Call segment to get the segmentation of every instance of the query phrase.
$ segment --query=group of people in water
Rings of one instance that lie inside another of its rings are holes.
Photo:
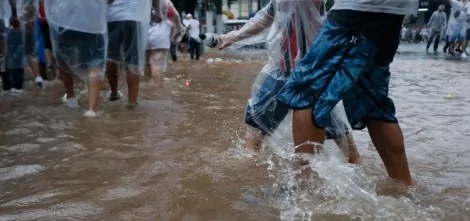
[[[466,50],[470,39],[470,5],[468,0],[447,0],[451,6],[451,12],[449,17],[445,12],[445,5],[440,5],[436,11],[432,15],[429,20],[427,32],[425,34],[427,37],[428,43],[427,41],[426,51],[428,51],[433,41],[434,41],[433,49],[436,54],[438,51],[439,41],[444,41],[445,45],[443,48],[443,52],[451,56],[455,56],[457,52],[463,57],[468,57],[468,54]]]
[[[157,87],[162,85],[169,50],[172,42],[179,40],[186,30],[181,21],[180,17],[170,0],[111,0],[101,1],[93,0],[73,1],[51,0],[8,0],[0,4],[1,19],[0,24],[5,26],[1,29],[2,67],[2,82],[4,91],[15,95],[22,92],[25,60],[27,60],[35,77],[35,81],[38,86],[42,86],[47,78],[45,69],[55,72],[62,81],[66,92],[62,99],[65,105],[69,107],[78,107],[77,97],[74,88],[74,79],[80,79],[88,82],[88,109],[84,115],[90,117],[97,116],[98,101],[104,78],[108,78],[111,90],[108,94],[109,100],[114,101],[120,99],[122,94],[118,91],[118,70],[122,68],[127,75],[129,106],[136,105],[141,77],[146,67],[149,71],[149,78]],[[37,45],[40,41],[44,45],[45,59],[37,55]]]
[[[407,185],[412,185],[412,180],[408,166],[403,137],[395,112],[394,104],[388,94],[390,67],[400,41],[400,33],[404,16],[415,13],[418,9],[418,0],[383,0],[378,2],[369,0],[336,0],[326,19],[322,19],[323,0],[272,0],[240,29],[220,36],[220,50],[240,41],[245,40],[267,31],[268,61],[259,74],[253,85],[252,95],[248,102],[245,119],[248,126],[247,144],[250,149],[258,149],[264,137],[272,135],[286,115],[293,109],[292,128],[296,154],[314,154],[320,151],[325,139],[334,139],[341,148],[346,150],[349,162],[357,163],[360,157],[351,134],[351,129],[359,130],[367,128],[373,142],[382,159],[390,177]],[[51,59],[65,87],[64,103],[71,108],[77,105],[74,89],[74,76],[88,82],[88,109],[84,116],[95,116],[103,79],[107,75],[111,86],[110,101],[120,98],[117,86],[117,66],[123,66],[127,72],[129,105],[136,105],[140,79],[143,74],[147,56],[157,86],[161,85],[161,62],[166,61],[168,48],[153,47],[152,28],[164,27],[155,32],[168,34],[168,39],[177,39],[185,31],[179,16],[169,0],[83,0],[79,1],[53,0],[16,0],[11,26],[19,25],[27,33],[28,24],[35,19],[39,4],[43,4],[51,45]],[[347,119],[340,116],[339,112],[345,112]]]

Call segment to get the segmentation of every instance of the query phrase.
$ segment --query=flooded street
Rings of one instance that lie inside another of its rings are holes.
[[[268,141],[272,144],[255,158],[243,151],[244,123],[244,109],[251,90],[251,83],[263,64],[262,59],[256,59],[206,64],[207,54],[202,61],[194,62],[186,60],[170,64],[164,89],[156,89],[144,83],[141,88],[139,108],[131,109],[126,108],[126,98],[116,102],[108,102],[103,94],[97,119],[82,118],[86,102],[86,94],[82,93],[79,102],[83,108],[71,109],[62,106],[60,99],[64,92],[61,84],[54,84],[43,91],[35,88],[30,81],[26,86],[26,94],[21,97],[1,96],[0,104],[0,220],[148,220],[175,221],[322,220],[326,221],[359,220],[432,220],[461,221],[470,220],[470,83],[468,62],[428,58],[420,56],[398,55],[392,66],[391,95],[395,102],[399,119],[404,133],[410,167],[417,183],[416,189],[409,192],[401,192],[389,184],[384,167],[366,131],[355,131],[354,135],[363,158],[362,166],[347,165],[331,151],[332,158],[321,156],[312,165],[318,178],[310,181],[312,187],[286,191],[279,187],[291,185],[292,172],[285,160],[285,156],[292,152],[292,145],[275,137]],[[277,137],[289,136],[289,122],[285,122]],[[123,76],[119,86],[123,93],[127,94]]]

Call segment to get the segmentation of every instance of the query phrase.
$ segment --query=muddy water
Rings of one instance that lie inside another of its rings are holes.
[[[147,85],[142,85],[140,106],[134,110],[126,108],[125,99],[114,103],[102,101],[99,118],[89,119],[82,117],[83,109],[69,109],[62,107],[59,98],[63,92],[60,84],[51,85],[45,91],[37,90],[29,83],[23,97],[0,96],[0,220],[182,220],[193,221],[284,220],[470,220],[470,135],[468,63],[442,60],[429,60],[421,58],[399,57],[393,65],[393,75],[391,93],[396,102],[398,115],[402,122],[411,168],[417,183],[416,189],[406,192],[396,189],[387,179],[382,165],[365,131],[359,131],[354,134],[364,161],[360,166],[348,165],[336,157],[320,157],[312,165],[318,176],[310,188],[284,191],[278,186],[289,186],[291,171],[282,157],[291,149],[289,144],[273,138],[270,146],[257,157],[252,157],[243,151],[243,111],[253,80],[262,63],[256,60],[213,64],[185,61],[171,64],[164,89],[159,90]],[[126,94],[125,83],[121,82],[122,91]],[[81,106],[86,105],[82,92]]]

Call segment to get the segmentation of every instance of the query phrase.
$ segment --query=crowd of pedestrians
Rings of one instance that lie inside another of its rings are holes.
[[[35,82],[38,87],[44,87],[47,81],[55,77],[59,78],[63,83],[65,91],[62,101],[67,107],[78,107],[77,97],[74,84],[77,79],[88,83],[88,108],[84,116],[97,116],[97,110],[99,97],[105,78],[107,78],[111,89],[108,93],[108,100],[113,101],[120,99],[122,95],[118,89],[118,74],[121,67],[127,75],[128,101],[130,106],[136,105],[141,78],[147,71],[149,79],[157,86],[162,86],[163,80],[163,73],[166,69],[168,54],[172,44],[177,45],[189,27],[184,26],[177,11],[170,0],[105,0],[101,1],[91,0],[72,1],[56,0],[7,0],[0,2],[0,70],[2,81],[3,94],[20,95],[23,91],[25,68],[29,67],[35,78]],[[199,26],[191,29],[199,30]],[[197,52],[195,58],[200,58]]]

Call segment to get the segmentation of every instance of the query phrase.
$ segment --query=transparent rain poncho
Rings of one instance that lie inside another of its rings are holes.
[[[36,39],[34,34],[35,28],[35,20],[37,17],[38,8],[39,4],[39,0],[17,0],[15,5],[17,10],[17,17],[20,22],[19,27],[9,23],[12,14],[9,1],[5,1],[2,6],[2,16],[8,23],[8,27],[1,32],[3,32],[4,46],[5,53],[9,56],[6,56],[6,67],[12,69],[22,68],[24,67],[27,56],[33,60],[37,59],[35,55],[37,51]]]
[[[46,15],[48,21],[53,51],[58,67],[63,70],[71,73],[83,80],[103,80],[107,58],[108,37],[107,32],[107,23],[108,1],[104,0],[82,0],[78,1],[50,0],[44,0],[44,4]]]
[[[163,20],[168,19],[174,26],[176,30],[176,33],[180,36],[184,35],[185,29],[181,21],[180,15],[179,13],[174,6],[171,0],[156,0],[156,4],[160,6],[157,8],[153,7],[153,14],[156,18],[160,18]]]
[[[242,41],[243,44],[263,42],[259,36],[264,36],[264,31],[269,29],[267,36],[264,40],[266,43],[268,59],[266,64],[262,69],[254,82],[252,89],[252,95],[248,102],[246,117],[246,123],[251,126],[260,130],[265,134],[271,135],[288,113],[290,109],[277,102],[276,97],[279,92],[284,85],[292,70],[294,70],[296,62],[305,54],[319,31],[322,21],[320,10],[323,4],[321,0],[272,0],[269,4],[260,11],[239,30],[220,36],[222,38],[230,38],[239,45]],[[339,144],[340,142],[345,144],[349,128],[344,112],[344,108],[340,102],[331,113],[331,122],[326,129],[327,131],[327,138],[333,138]],[[346,148],[341,148],[347,152]],[[348,145],[340,145],[344,147]]]
[[[37,17],[37,15],[39,8],[39,0],[16,0],[17,8],[17,14],[20,21],[25,22],[34,22]]]
[[[6,14],[6,10],[9,10],[10,5],[9,5],[8,1],[4,1],[0,3],[0,72],[5,72],[6,67],[5,66],[5,59],[7,44],[6,46],[7,29],[5,25],[5,22],[7,18]]]
[[[148,32],[148,39],[147,50],[150,50],[148,58],[149,60],[149,64],[158,68],[160,71],[165,72],[167,68],[168,52],[170,48],[171,42],[177,41],[173,37],[177,35],[182,36],[184,32],[184,28],[182,25],[179,14],[170,0],[159,0],[157,3],[158,7],[154,7],[152,11],[152,19],[151,26]]]
[[[108,19],[108,34],[109,38],[108,53],[108,60],[124,65],[131,70],[131,73],[137,73],[143,76],[145,61],[145,51],[147,43],[148,33],[150,20],[151,4],[152,0],[116,0],[109,6]]]

